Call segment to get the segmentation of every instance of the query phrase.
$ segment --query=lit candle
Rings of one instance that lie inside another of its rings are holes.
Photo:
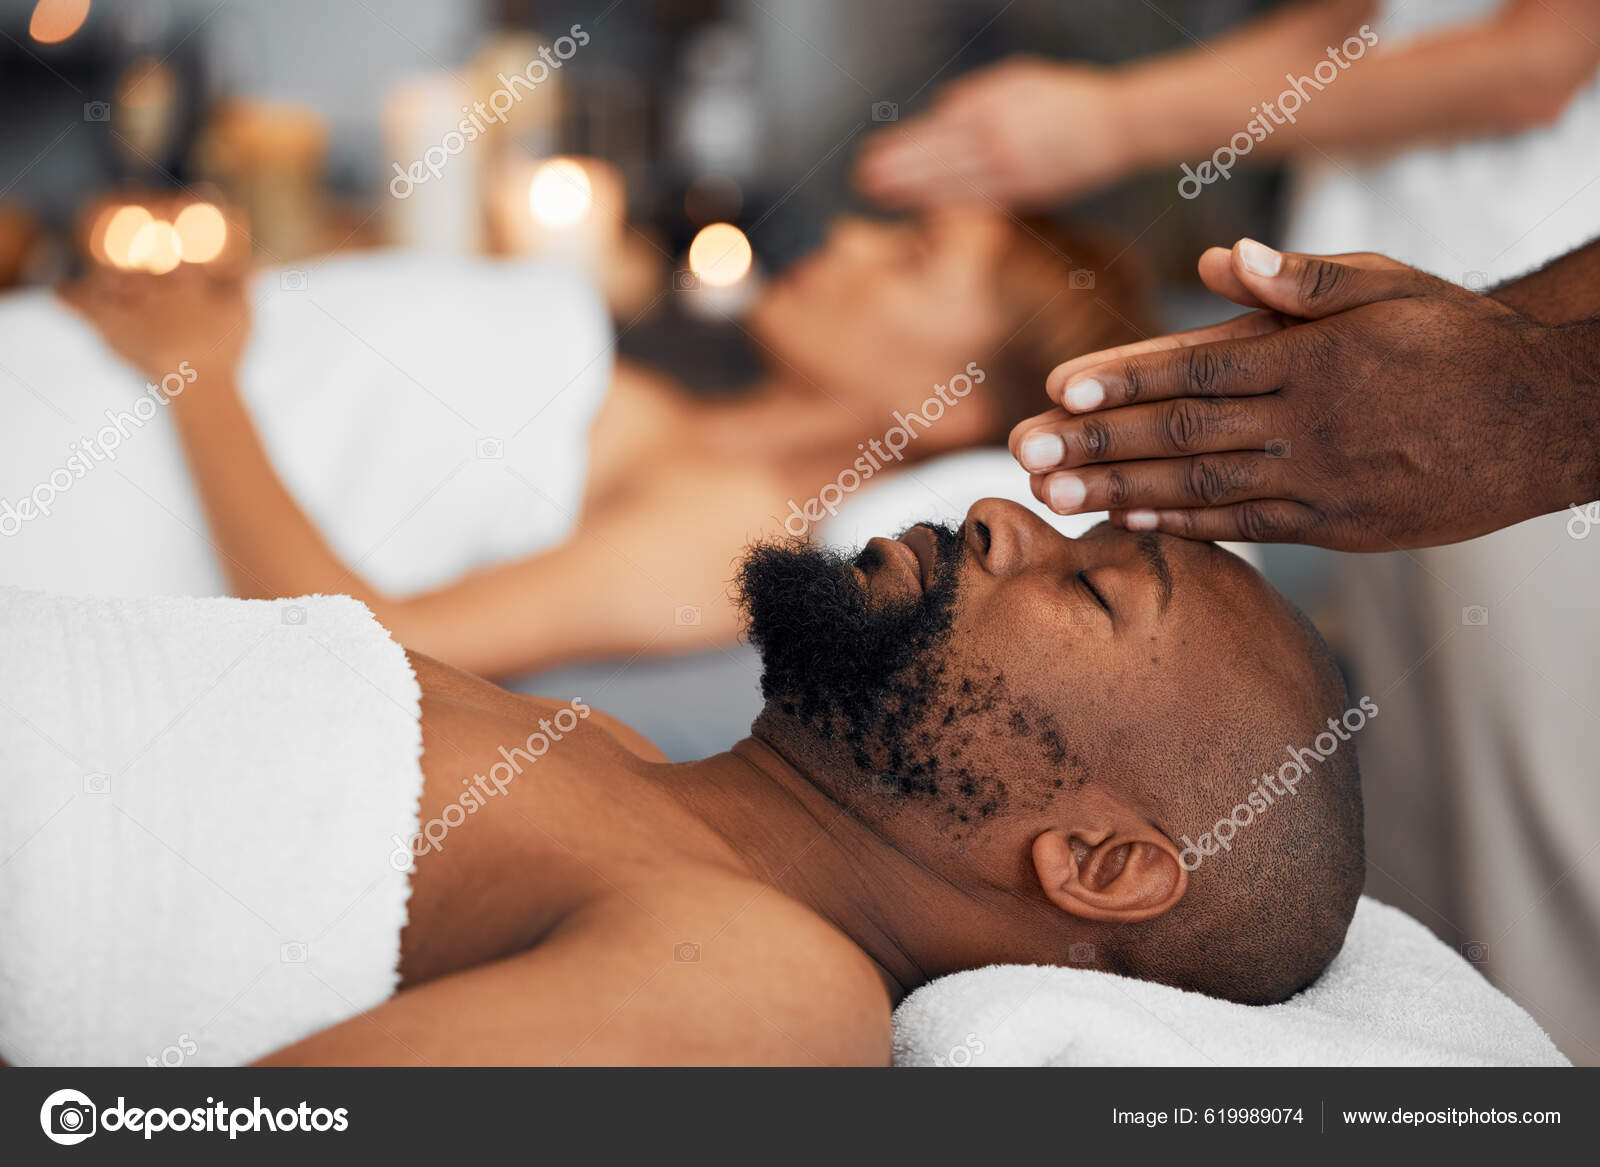
[[[79,223],[79,238],[95,263],[124,270],[161,274],[175,269],[180,263],[202,265],[218,273],[239,273],[248,267],[250,255],[250,230],[236,209],[211,198],[197,198],[191,193],[172,195],[128,191],[87,208]]]
[[[158,275],[165,274],[176,268],[183,258],[182,243],[173,224],[165,220],[152,220],[139,227],[129,243],[127,255],[130,266]]]
[[[103,225],[97,221],[92,238],[92,248],[96,256],[120,269],[133,270],[140,266],[133,257],[133,242],[142,229],[153,222],[153,217],[145,207],[137,205],[124,205],[109,209],[102,213]]]
[[[480,251],[482,240],[482,153],[461,127],[472,95],[462,82],[450,74],[427,75],[401,84],[388,95],[383,110],[384,138],[391,159],[386,207],[391,237],[400,246],[460,254]]]
[[[624,230],[626,209],[624,185],[616,167],[595,158],[559,157],[543,161],[533,170],[525,188],[530,253],[561,258],[581,264],[601,284],[606,283],[618,251]]]
[[[196,202],[188,205],[174,218],[173,227],[179,240],[182,259],[190,263],[209,263],[222,254],[228,235],[226,222],[220,210],[210,203]]]
[[[685,306],[692,314],[707,318],[726,318],[740,315],[756,297],[760,286],[760,276],[749,241],[743,232],[732,224],[719,222],[707,225],[696,234],[687,254],[687,271],[679,273],[678,290],[683,293]]]

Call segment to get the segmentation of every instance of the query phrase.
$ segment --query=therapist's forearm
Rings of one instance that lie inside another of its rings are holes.
[[[1548,502],[1549,510],[1600,499],[1600,238],[1555,260],[1535,272],[1497,288],[1492,297],[1550,328],[1548,350],[1554,355],[1560,375],[1570,379],[1573,389],[1568,419],[1576,432],[1587,436],[1588,457],[1569,468],[1571,474],[1555,476]]]
[[[1570,324],[1600,317],[1600,238],[1572,251],[1530,274],[1500,286],[1492,293],[1495,299],[1543,323],[1550,324]]]
[[[1395,50],[1372,46],[1320,90],[1309,84],[1292,123],[1263,111],[1289,83],[1285,75],[1307,76],[1365,22],[1358,3],[1310,4],[1275,15],[1235,37],[1127,67],[1122,82],[1128,124],[1139,128],[1134,147],[1140,163],[1152,165],[1208,157],[1254,120],[1262,133],[1249,152],[1252,159],[1279,157],[1297,150],[1367,149],[1519,130],[1553,117],[1600,60],[1595,39],[1568,25],[1569,16],[1517,3],[1501,14],[1462,25]]]
[[[1575,444],[1580,453],[1574,465],[1551,474],[1554,488],[1548,498],[1548,510],[1555,511],[1576,504],[1600,500],[1600,316],[1556,325],[1551,328],[1552,343],[1565,367],[1561,372],[1570,379],[1572,389],[1566,421],[1578,438]]]
[[[1561,348],[1574,388],[1573,423],[1585,437],[1587,457],[1581,464],[1571,498],[1555,498],[1551,501],[1557,506],[1600,499],[1600,309],[1595,309],[1596,314],[1588,318],[1554,325],[1553,332],[1555,343]]]

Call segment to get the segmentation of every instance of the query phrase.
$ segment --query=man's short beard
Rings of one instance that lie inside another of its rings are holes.
[[[798,542],[759,544],[750,551],[740,569],[737,586],[746,615],[748,635],[763,659],[762,691],[769,708],[806,726],[818,739],[842,742],[855,766],[865,774],[901,775],[897,780],[915,790],[917,764],[907,757],[910,737],[938,695],[945,668],[945,648],[953,622],[963,544],[958,529],[924,523],[935,535],[937,552],[932,581],[919,597],[874,603],[844,556]],[[867,547],[853,562],[870,573],[882,563],[878,549]]]

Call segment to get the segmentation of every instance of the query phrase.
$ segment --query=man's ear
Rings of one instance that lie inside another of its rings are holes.
[[[1114,923],[1136,922],[1160,915],[1175,906],[1186,892],[1188,872],[1181,861],[1179,849],[1156,828],[1138,823],[1125,828],[1104,826],[1091,829],[1053,829],[1040,834],[1031,845],[1033,866],[1045,895],[1060,909],[1081,918]]]

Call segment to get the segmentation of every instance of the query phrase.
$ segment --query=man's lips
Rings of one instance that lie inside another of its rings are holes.
[[[933,581],[937,565],[937,539],[932,531],[920,525],[911,528],[896,539],[877,537],[869,540],[868,546],[878,549],[884,566],[893,565],[921,591],[926,591]]]
[[[902,534],[897,541],[912,552],[916,560],[918,578],[922,588],[926,590],[932,583],[936,564],[937,552],[937,541],[932,531],[923,526],[918,525],[911,528]]]
[[[921,566],[914,551],[906,544],[897,540],[880,537],[876,537],[868,541],[868,547],[876,547],[880,554],[882,567],[876,569],[881,571],[886,567],[892,567],[914,584],[920,584],[921,576]]]

